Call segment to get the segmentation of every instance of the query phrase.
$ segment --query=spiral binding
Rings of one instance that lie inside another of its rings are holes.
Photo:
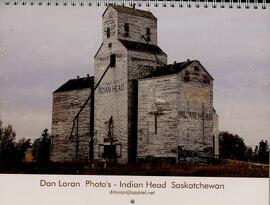
[[[198,8],[239,8],[237,9],[245,8],[247,9],[252,8],[256,9],[260,8],[264,9],[268,8],[268,3],[269,5],[270,0],[0,0],[0,5],[23,5],[54,6],[108,6],[109,4],[116,5],[120,5],[131,6],[136,5],[136,7],[146,6],[147,7],[177,7]]]

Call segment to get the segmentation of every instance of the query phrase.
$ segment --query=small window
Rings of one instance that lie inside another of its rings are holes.
[[[209,84],[210,82],[210,80],[208,76],[204,74],[203,77],[203,83],[205,84]]]
[[[198,75],[199,73],[199,67],[198,66],[194,66],[194,74]]]
[[[107,35],[107,38],[110,38],[110,28],[108,26],[106,31]]]
[[[108,48],[111,48],[112,47],[112,43],[109,43],[108,46]]]
[[[146,40],[149,41],[151,40],[151,35],[150,28],[146,28]]]
[[[104,145],[104,156],[102,156],[106,159],[116,159],[116,145]]]
[[[116,55],[114,54],[113,53],[110,57],[110,67],[115,67],[116,61]]]
[[[126,23],[124,25],[124,35],[125,37],[129,37],[129,25],[130,24]]]

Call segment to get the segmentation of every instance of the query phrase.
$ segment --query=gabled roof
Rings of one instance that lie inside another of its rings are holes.
[[[121,13],[123,13],[135,16],[151,19],[157,19],[151,12],[143,10],[141,10],[134,8],[124,6],[116,5],[109,5],[105,10],[102,16],[103,17],[109,7],[111,7],[115,9],[117,11]]]
[[[145,78],[156,77],[167,75],[175,74],[180,72],[182,71],[190,65],[195,62],[199,63],[200,65],[204,70],[210,77],[213,80],[212,76],[207,72],[207,71],[201,64],[198,60],[189,60],[187,61],[176,63],[160,66],[157,66],[149,75],[145,76]]]
[[[166,53],[162,51],[162,50],[159,46],[148,44],[142,43],[131,41],[123,40],[119,39],[120,42],[129,50],[138,51],[142,51],[158,54],[165,54],[166,56]]]
[[[94,82],[94,78],[95,77],[92,76],[88,77],[72,79],[69,80],[61,86],[56,90],[52,93],[55,93],[67,91],[77,90],[81,89],[88,88],[92,87]]]
[[[180,72],[193,63],[195,61],[186,61],[184,62],[183,62],[171,64],[161,66],[157,66],[150,74],[146,76],[146,78],[151,77],[159,77],[159,76],[175,74]]]

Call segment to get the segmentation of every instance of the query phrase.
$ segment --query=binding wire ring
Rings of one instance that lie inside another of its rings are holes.
[[[196,0],[195,6],[196,8],[200,8],[200,0]]]
[[[163,0],[162,5],[164,7],[168,6],[167,5],[167,0]]]
[[[262,9],[266,9],[266,0],[263,0],[262,5]]]
[[[225,8],[225,0],[221,0],[220,4],[220,8]]]
[[[144,6],[149,7],[175,7],[177,4],[181,9],[181,7],[192,8],[201,8],[199,7],[208,8],[210,7],[215,8],[221,7],[219,8],[233,8],[235,7],[239,9],[244,8],[248,9],[250,8],[257,9],[261,7],[262,9],[266,9],[269,3],[269,0],[0,0],[0,5],[23,5],[56,6],[108,6],[109,4],[116,5],[123,5],[132,7],[135,3],[136,7]]]
[[[159,5],[159,1],[158,0],[154,0],[154,7],[158,7]]]
[[[217,8],[217,4],[216,0],[213,0],[212,3],[212,8]]]
[[[258,7],[258,0],[254,0],[253,7],[255,9],[259,8]]]
[[[208,0],[205,0],[204,3],[204,8],[208,8]]]

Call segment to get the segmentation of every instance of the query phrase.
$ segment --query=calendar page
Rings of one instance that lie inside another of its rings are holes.
[[[141,204],[168,204],[269,205],[269,191],[270,81],[270,17],[268,1],[223,0],[218,1],[196,0],[63,0],[1,0],[0,7],[0,205],[32,205]]]

